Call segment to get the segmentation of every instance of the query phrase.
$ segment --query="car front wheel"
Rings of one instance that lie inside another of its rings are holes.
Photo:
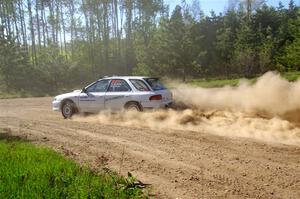
[[[70,101],[66,101],[66,103],[65,101],[62,107],[62,114],[65,119],[67,119],[71,118],[74,113],[75,108],[74,103]]]

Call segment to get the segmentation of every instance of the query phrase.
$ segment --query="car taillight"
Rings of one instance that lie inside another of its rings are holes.
[[[160,95],[154,95],[149,98],[150,101],[155,100],[162,100],[162,95],[158,94]]]

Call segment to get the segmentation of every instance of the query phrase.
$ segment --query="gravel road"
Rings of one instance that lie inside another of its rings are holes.
[[[205,132],[182,130],[174,130],[167,128],[160,130],[113,125],[76,120],[64,120],[60,114],[51,110],[51,98],[41,98],[11,99],[0,100],[0,128],[10,131],[14,134],[23,136],[35,143],[46,145],[69,156],[73,159],[83,164],[87,164],[97,170],[105,167],[125,175],[130,172],[143,182],[151,184],[150,193],[156,198],[296,198],[300,198],[300,146],[269,143],[249,138],[228,137],[215,135]]]

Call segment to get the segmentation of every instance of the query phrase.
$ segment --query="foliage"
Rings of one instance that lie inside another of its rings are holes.
[[[2,0],[0,4],[0,81],[2,85],[0,89],[12,92],[29,92],[34,95],[41,94],[53,94],[60,91],[82,86],[104,75],[127,75],[131,74],[175,77],[184,80],[191,78],[210,78],[218,76],[225,76],[229,78],[233,76],[253,77],[269,70],[276,70],[283,72],[300,70],[299,56],[300,36],[300,18],[299,7],[291,0],[289,4],[285,6],[281,3],[276,7],[265,4],[263,0],[238,1],[229,1],[228,9],[222,13],[217,14],[213,11],[208,15],[204,15],[198,0],[194,0],[190,5],[184,1],[171,11],[163,0],[62,0],[41,1],[27,0]]]
[[[28,71],[28,67],[30,67],[28,58],[24,52],[23,52],[21,47],[16,44],[12,38],[8,37],[3,37],[5,38],[0,38],[0,71],[1,73],[7,90],[14,89],[18,90],[23,87],[24,88],[31,86],[27,84],[23,85],[20,85],[21,82],[24,83],[26,78],[26,72]]]
[[[300,23],[300,9],[298,12],[298,18],[295,20],[289,20],[288,27],[289,30],[294,39],[292,42],[288,42],[284,49],[284,52],[280,59],[285,66],[287,66],[287,69],[291,71],[298,70],[296,71],[300,70],[300,29],[299,31]]]
[[[205,88],[223,87],[226,86],[238,86],[241,80],[243,81],[247,80],[248,82],[252,84],[256,82],[257,78],[257,77],[248,78],[248,79],[232,77],[231,78],[227,78],[223,77],[224,78],[215,78],[203,79],[205,78],[199,79],[194,79],[187,82],[188,84]],[[281,74],[283,78],[284,78],[289,81],[294,81],[298,80],[300,76],[300,72],[288,72]]]

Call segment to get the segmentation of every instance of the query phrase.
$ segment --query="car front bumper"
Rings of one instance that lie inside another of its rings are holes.
[[[55,111],[60,111],[61,109],[61,101],[55,100],[52,102],[52,110]]]

